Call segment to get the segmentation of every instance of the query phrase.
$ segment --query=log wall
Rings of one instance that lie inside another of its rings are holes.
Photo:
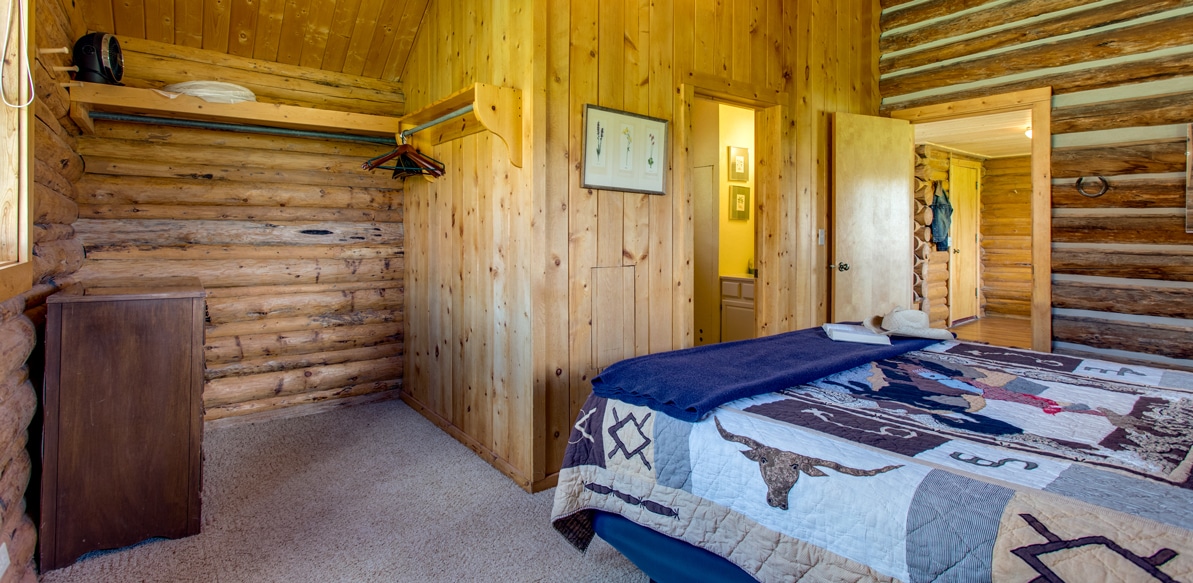
[[[77,151],[77,129],[68,116],[66,92],[57,84],[69,80],[65,73],[53,71],[52,67],[69,65],[69,56],[57,54],[37,55],[32,63],[37,98],[33,106],[34,162],[31,201],[33,216],[33,288],[13,298],[0,298],[0,547],[7,552],[8,567],[0,576],[0,583],[38,580],[34,559],[37,538],[38,494],[35,470],[40,463],[40,426],[30,426],[36,409],[43,370],[39,340],[44,333],[47,297],[58,290],[57,280],[73,273],[83,263],[83,250],[73,231],[79,208],[73,200],[75,184],[83,173],[83,162]],[[33,46],[72,46],[73,34],[65,6],[57,0],[37,1]]]
[[[1053,89],[1052,308],[1054,351],[1150,362],[1185,368],[1193,367],[1193,320],[1169,308],[1174,295],[1182,306],[1188,305],[1189,259],[1193,254],[1193,234],[1184,231],[1185,150],[1193,83],[1192,11],[1183,1],[1162,1],[973,3],[959,0],[920,3],[897,0],[883,3],[880,72],[882,110],[889,111],[1047,86]],[[1097,187],[1097,175],[1108,179],[1111,190],[1099,199],[1078,195],[1073,182],[1084,175]]]
[[[981,197],[981,245],[983,313],[989,315],[1012,316],[1026,318],[1030,317],[1031,297],[1031,234],[1021,226],[1030,224],[1031,198],[1031,157],[1021,157],[992,159],[985,161]]]
[[[338,399],[368,400],[401,386],[404,242],[400,185],[383,172],[371,174],[358,168],[363,160],[385,151],[385,146],[138,124],[99,122],[95,134],[77,138],[88,169],[76,187],[79,215],[75,228],[87,259],[75,278],[88,280],[193,275],[207,288],[205,418],[209,421]]]
[[[602,361],[692,345],[692,213],[683,167],[687,149],[675,140],[691,127],[690,104],[696,93],[767,108],[757,116],[756,168],[766,168],[774,181],[757,186],[760,274],[759,329],[764,335],[822,323],[827,311],[827,247],[817,244],[816,232],[828,226],[829,118],[832,111],[877,114],[876,59],[877,5],[869,2],[664,0],[649,3],[526,0],[502,5],[432,0],[403,78],[410,112],[477,81],[519,88],[523,98],[523,169],[509,166],[503,144],[477,136],[434,147],[434,155],[451,161],[449,176],[431,185],[408,179],[409,216],[407,398],[419,409],[529,490],[548,487],[560,466],[570,427]],[[668,195],[656,196],[580,188],[584,104],[592,104],[670,120]]]

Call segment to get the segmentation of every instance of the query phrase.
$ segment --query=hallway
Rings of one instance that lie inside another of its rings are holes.
[[[1029,319],[1001,316],[988,316],[960,324],[949,329],[957,335],[958,340],[1008,347],[1030,349],[1031,345],[1031,323]]]

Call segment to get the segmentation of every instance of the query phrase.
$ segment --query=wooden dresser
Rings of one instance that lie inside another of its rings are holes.
[[[83,283],[64,290],[48,298],[41,496],[40,561],[42,572],[67,565],[89,551],[123,547],[153,537],[179,538],[200,532],[202,407],[205,294],[197,278],[174,278],[125,284],[121,287]]]

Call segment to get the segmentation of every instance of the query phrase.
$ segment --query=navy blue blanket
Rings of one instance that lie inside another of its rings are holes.
[[[816,327],[767,337],[698,347],[648,355],[623,360],[608,367],[592,380],[593,391],[596,395],[650,408],[684,421],[695,422],[720,405],[734,400],[786,389],[873,361],[896,356],[934,344],[936,340],[892,337],[892,345],[880,345],[832,341],[820,327]]]

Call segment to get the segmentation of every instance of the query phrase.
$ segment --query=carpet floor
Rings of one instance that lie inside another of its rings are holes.
[[[645,582],[648,578],[598,537],[586,554],[576,551],[549,524],[554,489],[531,495],[398,400],[307,416],[211,430],[205,434],[202,533],[179,540],[156,539],[117,551],[92,553],[69,567],[44,573],[44,583],[169,582],[408,582],[443,581],[527,582]]]

